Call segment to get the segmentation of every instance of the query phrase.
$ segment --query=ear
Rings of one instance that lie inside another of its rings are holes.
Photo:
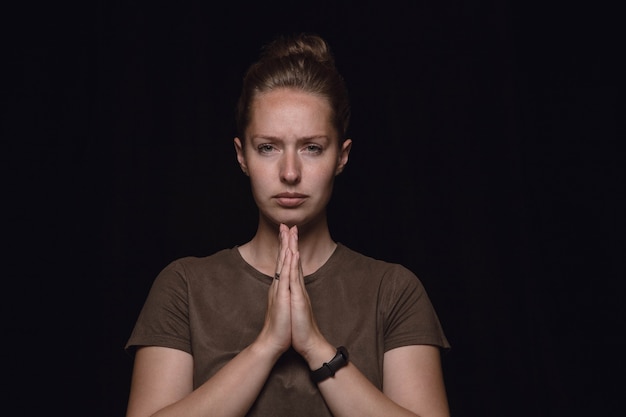
[[[243,145],[241,141],[237,136],[235,139],[234,137],[234,144],[236,152],[237,159],[240,166],[240,167],[245,174],[248,175],[248,170],[247,165],[245,160],[245,156],[243,148]]]
[[[352,146],[352,139],[346,139],[342,144],[340,152],[336,169],[335,175],[339,175],[343,171],[345,166],[347,163],[349,158],[349,154]]]

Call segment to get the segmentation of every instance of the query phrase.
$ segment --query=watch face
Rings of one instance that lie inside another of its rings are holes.
[[[332,367],[333,373],[337,371],[340,368],[346,365],[347,363],[348,357],[348,353],[344,346],[340,346],[342,347],[337,348],[337,352],[335,356],[331,361],[330,363]]]
[[[346,348],[342,346],[341,345],[338,349],[338,352],[342,355],[344,360],[347,362],[348,360],[348,352]]]

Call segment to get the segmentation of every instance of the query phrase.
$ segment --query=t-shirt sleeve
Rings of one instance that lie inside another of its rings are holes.
[[[384,347],[385,351],[398,347],[410,345],[434,345],[446,350],[450,347],[434,308],[420,280],[412,272],[400,265],[394,265],[385,276],[383,284],[382,303],[385,307],[384,336]]]
[[[174,261],[161,271],[153,283],[130,337],[125,347],[126,351],[132,354],[139,346],[157,346],[173,348],[191,353],[188,300],[188,286],[185,277],[183,262]]]

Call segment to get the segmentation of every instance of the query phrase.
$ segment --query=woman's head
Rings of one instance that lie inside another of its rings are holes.
[[[296,225],[302,228],[326,227],[326,206],[332,194],[334,179],[345,167],[351,147],[351,140],[346,137],[350,111],[348,97],[343,80],[336,69],[327,44],[319,37],[311,35],[301,35],[289,38],[280,38],[266,46],[260,60],[251,66],[245,75],[237,112],[238,134],[234,141],[238,161],[242,170],[249,176],[254,199],[259,209],[261,223]]]
[[[279,89],[292,89],[320,96],[328,100],[332,111],[331,122],[337,131],[340,144],[346,138],[350,115],[350,105],[347,89],[343,79],[336,69],[334,59],[327,43],[320,36],[309,34],[300,34],[287,37],[279,37],[264,47],[260,59],[249,68],[244,77],[242,91],[238,102],[236,118],[237,124],[237,133],[240,138],[245,139],[246,130],[250,122],[252,103],[257,95]]]

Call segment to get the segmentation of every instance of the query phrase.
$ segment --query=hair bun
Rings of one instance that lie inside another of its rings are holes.
[[[278,36],[261,48],[259,60],[250,65],[243,78],[241,94],[237,103],[236,124],[239,137],[244,138],[251,119],[251,108],[253,100],[261,93],[283,88],[292,89],[312,94],[327,99],[332,110],[331,121],[339,137],[346,138],[350,115],[350,102],[345,82],[335,66],[335,61],[328,43],[318,35],[310,33],[299,33],[295,34]]]
[[[305,56],[311,58],[320,63],[333,66],[334,60],[329,47],[325,40],[314,34],[305,33],[295,34],[296,35],[282,36],[275,39],[264,47],[262,55],[266,59],[278,59],[286,57],[300,57]]]

